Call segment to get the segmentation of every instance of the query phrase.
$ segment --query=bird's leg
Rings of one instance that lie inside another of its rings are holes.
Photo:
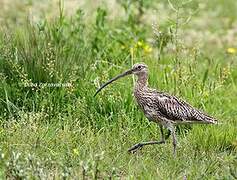
[[[161,141],[165,141],[165,138],[163,129],[162,125],[159,125],[161,134]]]
[[[163,126],[161,125],[159,125],[161,134],[161,140],[159,141],[164,141],[164,144],[166,140],[170,137],[171,133],[171,132],[168,128],[168,132],[165,136],[163,129]]]
[[[134,152],[139,149],[140,149],[144,146],[146,145],[161,144],[165,143],[166,137],[167,139],[169,136],[168,134],[168,137],[166,136],[164,136],[163,128],[162,125],[159,125],[161,133],[161,140],[159,141],[155,141],[141,142],[136,144],[130,148],[129,148],[128,152]]]
[[[176,152],[177,140],[175,132],[175,128],[173,127],[170,129],[172,136],[173,150],[173,155],[176,156]]]
[[[170,137],[171,133],[171,132],[168,128],[168,132],[165,136],[165,140],[166,140]]]

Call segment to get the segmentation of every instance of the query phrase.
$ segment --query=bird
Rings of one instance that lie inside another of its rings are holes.
[[[177,139],[175,130],[177,125],[182,124],[202,123],[205,124],[217,124],[218,122],[216,118],[210,116],[181,99],[177,97],[164,92],[159,91],[155,89],[148,87],[148,66],[144,63],[137,63],[132,66],[132,68],[122,73],[111,79],[105,83],[98,89],[94,95],[94,97],[104,88],[108,85],[117,80],[121,78],[132,74],[137,76],[137,78],[134,89],[133,93],[138,105],[143,112],[146,118],[150,121],[157,123],[160,129],[161,135],[161,139],[156,141],[152,141],[142,142],[136,144],[127,150],[133,153],[147,145],[164,144],[171,134],[172,137],[173,151],[174,156],[176,156]],[[166,136],[164,133],[164,128],[168,129],[168,133]]]

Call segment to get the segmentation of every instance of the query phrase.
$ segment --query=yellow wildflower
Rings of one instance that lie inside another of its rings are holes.
[[[138,41],[137,44],[140,48],[141,47],[143,46],[143,42],[142,41]]]
[[[74,147],[73,152],[75,155],[79,155],[79,151],[76,147],[75,149]]]
[[[227,48],[227,53],[232,54],[236,54],[237,53],[237,49],[235,48]]]
[[[144,45],[144,49],[143,47],[145,53],[147,53],[147,54],[152,52],[152,47],[151,47],[148,45]]]

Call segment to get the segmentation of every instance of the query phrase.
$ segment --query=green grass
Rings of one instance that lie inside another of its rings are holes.
[[[111,9],[106,7],[106,3],[99,7],[92,17],[85,16],[87,9],[80,9],[72,16],[65,15],[61,7],[58,17],[48,20],[41,18],[36,22],[20,20],[21,24],[16,24],[12,19],[12,8],[3,25],[0,32],[0,121],[1,125],[0,134],[0,177],[16,179],[72,179],[76,177],[80,179],[163,179],[194,179],[237,179],[237,173],[237,88],[236,53],[227,53],[226,49],[232,47],[237,49],[237,45],[233,33],[237,20],[233,9],[226,11],[227,6],[236,6],[236,2],[232,0],[224,1],[216,0],[215,3],[205,4],[201,0],[191,2],[179,7],[178,14],[170,6],[166,1],[159,2],[147,1],[143,4],[136,3],[126,4],[126,0],[116,4],[121,10],[121,16],[110,16]],[[128,76],[109,86],[94,98],[94,93],[101,83],[129,68],[136,62],[145,62],[149,67],[149,82],[150,86],[180,97],[186,100],[196,107],[219,119],[220,125],[192,125],[180,126],[177,131],[178,137],[177,158],[172,156],[172,144],[170,140],[164,145],[146,147],[134,154],[128,154],[126,149],[138,142],[148,140],[155,140],[160,138],[159,130],[156,124],[148,122],[137,106],[132,94],[134,78]],[[57,83],[70,86],[64,87],[48,87]],[[193,13],[191,20],[186,24],[182,23],[189,18],[189,12]],[[158,24],[152,26],[152,15]],[[139,7],[143,9],[144,14],[140,15]],[[177,5],[172,5],[178,9]]]

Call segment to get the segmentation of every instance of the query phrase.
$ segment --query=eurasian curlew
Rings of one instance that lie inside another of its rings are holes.
[[[191,106],[191,105],[184,101],[174,96],[152,89],[148,87],[148,66],[142,63],[138,64],[135,64],[132,68],[117,76],[113,78],[104,84],[96,91],[95,96],[105,87],[109,84],[118,79],[131,74],[135,74],[138,77],[135,86],[134,91],[134,95],[137,102],[140,108],[141,108],[148,120],[158,123],[160,127],[161,135],[161,141],[156,141],[142,142],[134,145],[127,151],[134,152],[138,149],[146,145],[157,144],[163,144],[168,137],[172,134],[173,150],[174,156],[176,153],[176,149],[177,141],[175,133],[175,125],[183,123],[198,123],[217,124],[217,120],[210,116]],[[168,136],[164,136],[163,127],[166,127],[169,131]]]

